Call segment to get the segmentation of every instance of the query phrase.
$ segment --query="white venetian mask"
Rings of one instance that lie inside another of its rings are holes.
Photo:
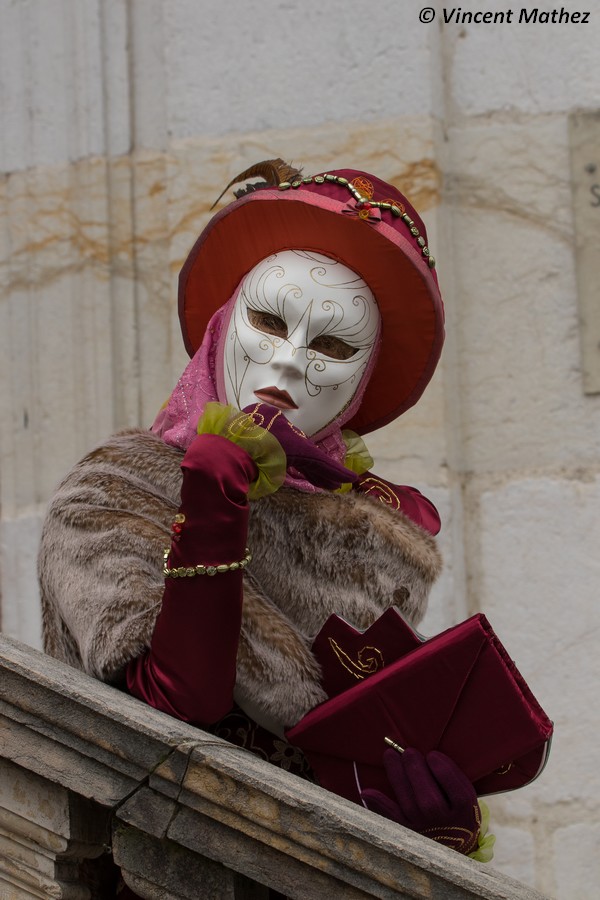
[[[241,409],[256,402],[264,402],[282,409],[289,420],[308,435],[315,435],[339,416],[352,400],[372,354],[379,330],[380,316],[373,293],[360,276],[341,262],[311,251],[285,250],[264,259],[245,276],[232,313],[225,340],[224,372],[227,401]]]

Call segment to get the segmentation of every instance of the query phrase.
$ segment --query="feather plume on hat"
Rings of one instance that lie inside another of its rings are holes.
[[[237,175],[228,183],[211,208],[214,209],[227,191],[233,186],[248,178],[261,177],[265,180],[261,182],[246,185],[246,187],[234,192],[237,198],[253,191],[258,187],[269,186],[276,186],[282,182],[291,180],[300,175],[302,170],[297,168],[281,159],[281,158],[258,162]]]

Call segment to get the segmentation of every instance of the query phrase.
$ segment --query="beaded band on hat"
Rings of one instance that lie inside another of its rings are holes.
[[[350,181],[342,176],[326,173],[321,175],[298,178],[292,181],[284,181],[279,183],[278,188],[282,191],[299,188],[302,184],[315,184],[334,183],[348,190],[356,202],[359,217],[367,220],[369,208],[378,208],[383,211],[390,211],[394,217],[401,218],[408,227],[411,235],[415,240],[430,268],[435,268],[435,259],[432,255],[413,219],[408,215],[400,202],[392,200],[375,201],[368,195],[373,189],[371,184],[366,178],[360,177]],[[363,190],[367,188],[366,193],[361,192],[355,182],[359,182]]]

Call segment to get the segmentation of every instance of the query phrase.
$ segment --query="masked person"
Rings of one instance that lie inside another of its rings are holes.
[[[333,612],[364,630],[393,605],[415,626],[421,618],[441,563],[434,539],[440,524],[434,506],[414,488],[392,485],[370,472],[371,460],[360,436],[391,422],[418,400],[436,368],[443,341],[443,308],[424,224],[399,190],[364,172],[341,170],[304,178],[280,160],[258,164],[235,180],[263,174],[266,183],[249,188],[210,221],[193,248],[180,275],[180,314],[185,343],[192,359],[150,431],[133,430],[118,434],[84,458],[63,481],[50,505],[42,538],[40,568],[46,652],[132,693],[158,709],[233,741],[298,774],[306,774],[306,762],[283,734],[326,697],[311,642]],[[477,846],[479,811],[473,787],[447,756],[388,750],[385,759],[390,795],[364,790],[362,800],[366,806],[468,854]]]

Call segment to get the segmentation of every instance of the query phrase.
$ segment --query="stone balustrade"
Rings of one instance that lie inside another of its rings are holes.
[[[0,899],[9,900],[24,898],[62,898],[76,900],[108,897],[116,862],[127,884],[142,897],[164,900],[200,898],[219,900],[267,900],[270,886],[292,898],[392,898],[542,900],[542,895],[486,866],[461,856],[265,762],[239,748],[159,712],[118,691],[9,638],[0,636]]]

